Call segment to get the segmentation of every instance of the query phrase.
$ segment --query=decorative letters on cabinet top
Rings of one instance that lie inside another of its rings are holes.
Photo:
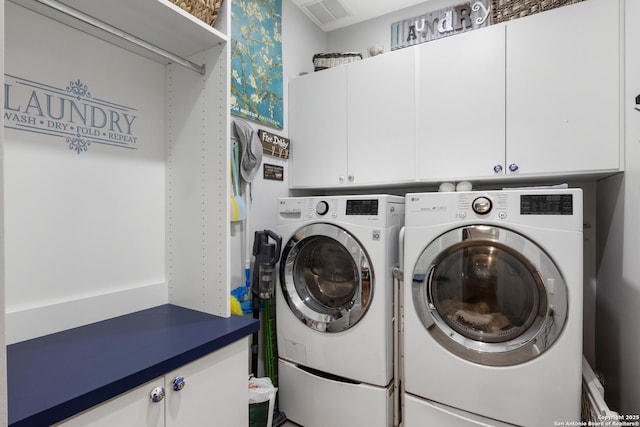
[[[490,24],[490,15],[491,5],[489,0],[478,0],[472,3],[465,3],[445,8],[393,23],[391,27],[391,51],[410,46],[487,26]]]

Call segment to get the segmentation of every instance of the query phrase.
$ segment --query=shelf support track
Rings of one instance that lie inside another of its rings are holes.
[[[62,13],[129,42],[140,47],[163,57],[174,63],[178,64],[184,67],[203,75],[205,74],[205,65],[199,65],[165,50],[133,35],[73,8],[55,0],[35,0],[38,2]]]

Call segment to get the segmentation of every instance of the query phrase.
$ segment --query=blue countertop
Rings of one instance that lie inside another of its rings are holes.
[[[172,305],[164,305],[7,346],[8,413],[10,426],[50,425],[81,412],[120,394],[154,379],[251,334],[259,330],[259,322],[251,318],[239,316],[224,318]]]

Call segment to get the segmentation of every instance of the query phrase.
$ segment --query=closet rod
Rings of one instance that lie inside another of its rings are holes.
[[[203,76],[205,73],[205,65],[199,65],[192,62],[145,41],[113,26],[55,0],[35,0],[40,3],[52,8],[67,15],[118,37],[163,57],[175,63],[197,72]],[[105,6],[109,3],[105,1]]]

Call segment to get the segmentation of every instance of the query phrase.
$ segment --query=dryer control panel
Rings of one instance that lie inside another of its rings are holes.
[[[352,196],[330,196],[296,197],[280,198],[278,204],[278,224],[313,221],[324,222],[342,222],[350,224],[358,224],[368,226],[377,226],[384,227],[402,225],[404,221],[404,197],[388,195],[356,195]]]
[[[493,222],[510,223],[562,229],[582,230],[582,191],[578,189],[525,189],[515,190],[452,192],[412,193],[406,194],[406,210],[405,225],[428,226],[434,224],[440,224],[478,222]]]
[[[348,199],[346,202],[346,215],[378,215],[379,211],[379,199]]]

